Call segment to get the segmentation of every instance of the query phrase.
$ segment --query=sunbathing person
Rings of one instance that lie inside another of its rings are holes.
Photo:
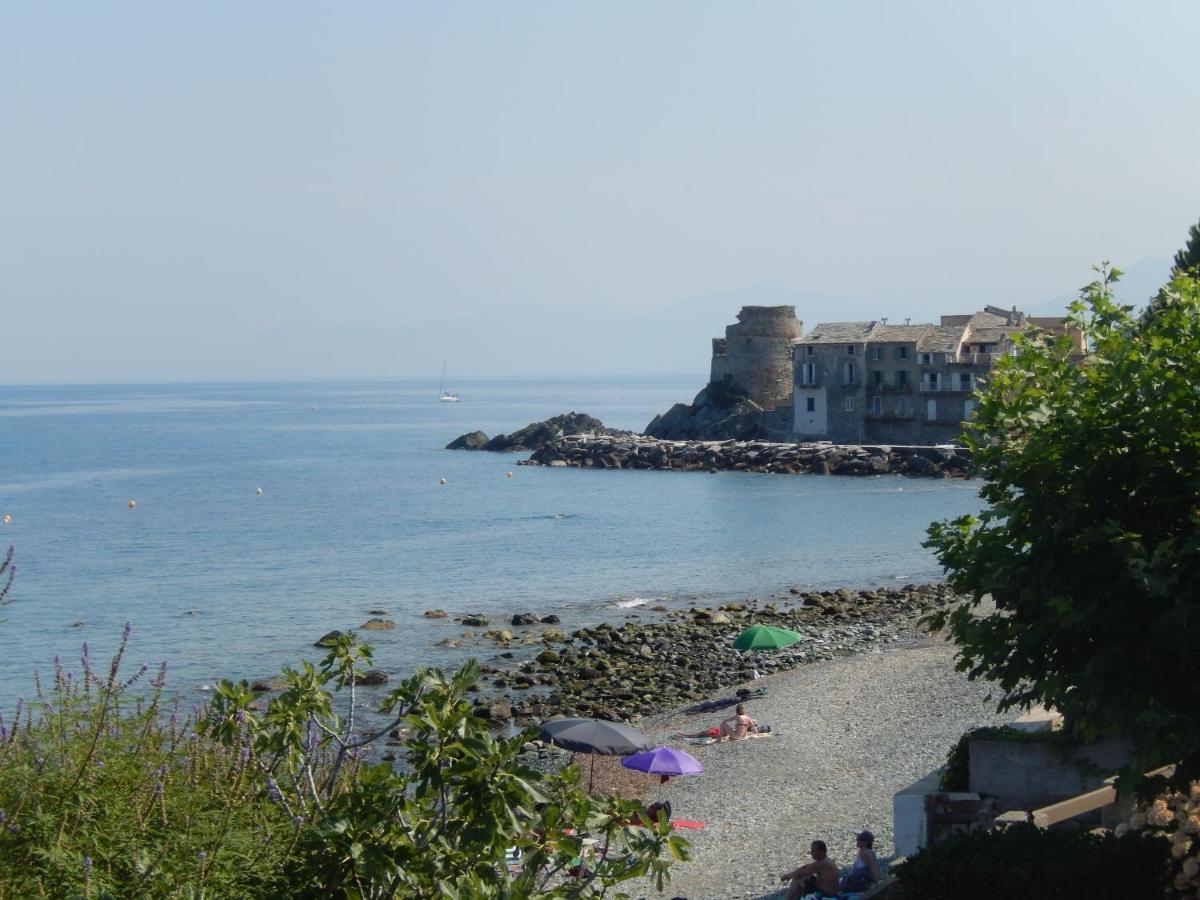
[[[814,861],[781,875],[781,881],[790,881],[785,900],[796,900],[800,897],[815,893],[817,897],[836,898],[838,890],[838,867],[834,861],[827,856],[827,847],[824,841],[816,840],[811,843],[810,852]]]
[[[857,857],[850,871],[840,879],[839,888],[842,892],[855,893],[865,891],[881,880],[881,872],[873,848],[874,837],[872,832],[863,830],[856,836]]]
[[[757,729],[757,723],[750,717],[746,713],[744,704],[738,704],[735,714],[721,723],[718,737],[722,740],[728,739],[735,740],[744,738],[749,730]]]

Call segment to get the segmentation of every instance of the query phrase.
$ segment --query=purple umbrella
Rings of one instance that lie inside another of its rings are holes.
[[[703,774],[704,770],[700,762],[687,752],[669,747],[660,747],[624,758],[621,763],[623,767],[658,775],[674,776]]]

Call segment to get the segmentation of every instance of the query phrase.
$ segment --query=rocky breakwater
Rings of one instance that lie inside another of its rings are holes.
[[[911,446],[859,446],[810,443],[788,444],[759,441],[665,441],[632,434],[611,437],[566,436],[540,446],[524,464],[610,469],[669,469],[718,471],[727,470],[767,473],[794,474],[872,475],[893,474],[940,477],[965,476],[970,468],[969,452],[963,448]]]
[[[765,674],[833,657],[866,651],[918,635],[920,616],[960,600],[946,585],[909,585],[897,590],[794,592],[789,601],[733,603],[715,608],[695,608],[668,614],[663,620],[581,628],[560,640],[546,641],[546,648],[512,668],[485,667],[485,686],[477,711],[495,720],[512,716],[518,725],[559,715],[625,720],[680,707],[751,680],[755,671]],[[744,654],[731,648],[735,637],[751,624],[775,625],[796,630],[805,637],[800,643],[780,650]]]
[[[646,426],[645,434],[651,437],[673,440],[753,440],[767,437],[765,410],[756,403],[723,383],[714,384],[710,383],[696,395],[691,404],[678,403],[665,413],[657,416]]]

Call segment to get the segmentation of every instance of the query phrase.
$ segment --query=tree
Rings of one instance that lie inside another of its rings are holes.
[[[1174,258],[1173,275],[1194,273],[1200,269],[1200,223],[1190,226],[1188,240],[1184,248],[1178,251]]]
[[[355,687],[373,651],[345,634],[333,642],[320,668],[306,663],[301,670],[284,670],[288,686],[259,714],[246,683],[220,682],[203,730],[241,753],[258,767],[270,798],[296,822],[295,861],[286,874],[291,896],[378,898],[589,898],[606,896],[613,885],[646,875],[662,890],[671,860],[687,859],[687,841],[675,835],[665,816],[643,827],[630,824],[642,804],[617,798],[592,798],[579,789],[574,766],[548,777],[520,763],[519,754],[530,733],[497,738],[472,710],[469,693],[480,677],[480,665],[473,659],[449,677],[437,669],[422,669],[386,696],[377,712],[391,720],[363,734]],[[365,761],[367,747],[391,733],[402,725],[405,766]],[[521,853],[520,871],[510,872],[504,861],[511,847]],[[598,851],[595,859],[587,859],[592,840]]]
[[[1043,704],[1060,710],[1068,727],[1084,740],[1111,735],[1130,738],[1135,752],[1127,775],[1177,761],[1180,783],[1200,772],[1200,601],[1200,281],[1180,274],[1163,291],[1170,300],[1141,322],[1113,300],[1111,286],[1120,273],[1105,266],[1071,309],[1074,322],[1087,330],[1093,348],[1084,364],[1073,358],[1066,337],[1048,346],[1023,338],[1017,354],[996,365],[965,439],[984,482],[981,494],[989,506],[981,515],[932,525],[928,540],[954,587],[972,598],[969,604],[931,618],[959,644],[959,669],[999,685],[1001,709]],[[980,605],[990,594],[994,612]]]

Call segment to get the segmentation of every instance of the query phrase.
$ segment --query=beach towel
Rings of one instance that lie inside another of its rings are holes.
[[[699,830],[704,827],[704,823],[699,821],[689,820],[673,820],[671,824],[673,828],[678,829],[684,828],[686,829]]]
[[[706,734],[696,735],[688,735],[676,734],[676,739],[698,746],[722,742],[719,737],[711,737]],[[739,743],[747,740],[768,738],[773,736],[775,732],[748,732],[743,738],[724,741],[724,743]]]

